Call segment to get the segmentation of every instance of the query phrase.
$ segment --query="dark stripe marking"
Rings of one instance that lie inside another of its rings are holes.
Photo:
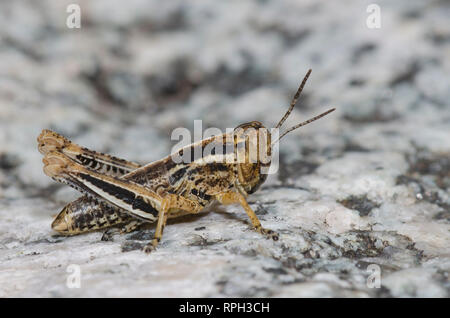
[[[192,189],[191,191],[191,195],[192,194],[205,201],[209,201],[211,198],[211,196],[206,194],[204,191],[199,191],[196,189]]]
[[[107,193],[126,203],[130,205],[135,209],[148,213],[156,217],[158,215],[158,211],[149,204],[144,201],[142,197],[138,196],[138,197],[132,192],[123,188],[119,187],[107,182],[87,174],[80,173],[80,177],[106,192]]]
[[[185,174],[188,167],[185,167],[181,168],[174,173],[169,176],[169,183],[172,185],[176,184],[184,175]]]

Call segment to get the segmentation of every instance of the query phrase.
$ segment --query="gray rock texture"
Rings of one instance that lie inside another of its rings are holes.
[[[77,1],[81,8],[81,29],[69,29],[66,25],[68,1],[0,1],[0,297],[40,297],[215,297],[219,296],[284,297],[450,297],[450,26],[450,4],[446,1],[376,1],[381,10],[381,28],[371,29],[366,26],[368,1],[202,1],[115,0]],[[174,127],[193,128],[193,119],[203,119],[203,127],[230,128],[247,121],[258,120],[271,127],[280,119],[308,67],[314,69],[301,100],[287,123],[293,125],[333,106],[338,111],[287,136],[280,145],[280,168],[249,200],[264,226],[280,232],[279,242],[267,241],[252,230],[245,212],[238,206],[213,206],[205,213],[170,221],[158,250],[148,256],[139,250],[153,236],[154,226],[104,241],[100,232],[66,238],[55,234],[50,227],[53,216],[79,193],[44,176],[36,139],[42,129],[52,129],[87,147],[142,163],[154,161],[168,154],[176,142],[169,138]],[[72,268],[79,268],[81,288],[70,288],[74,273]]]

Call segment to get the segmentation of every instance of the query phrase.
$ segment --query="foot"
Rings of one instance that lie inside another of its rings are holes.
[[[114,231],[111,229],[107,229],[109,230],[106,230],[103,234],[101,238],[101,241],[113,241],[113,237]]]
[[[148,254],[156,250],[156,246],[154,245],[152,244],[154,243],[150,243],[148,244],[143,247],[143,251],[147,254]]]
[[[266,236],[267,239],[271,239],[275,241],[278,241],[279,237],[278,233],[272,230],[268,229],[267,229],[260,227],[258,231],[259,232],[265,236]]]

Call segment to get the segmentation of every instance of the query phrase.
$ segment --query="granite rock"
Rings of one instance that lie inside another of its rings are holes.
[[[450,5],[444,1],[376,1],[381,9],[381,29],[371,29],[366,26],[368,2],[294,1],[139,1],[80,1],[81,29],[68,29],[66,8],[72,1],[26,1],[0,2],[0,228],[0,297],[134,297],[215,297],[219,296],[318,297],[449,297],[450,243],[450,28]],[[64,238],[51,231],[52,216],[80,194],[45,177],[35,139],[43,128],[53,129],[81,145],[142,163],[154,161],[168,154],[175,143],[170,137],[174,127],[193,129],[193,120],[202,119],[204,127],[230,128],[247,121],[258,120],[271,127],[282,115],[308,67],[314,70],[299,103],[288,121],[289,126],[334,106],[338,111],[286,137],[281,144],[279,169],[249,200],[264,226],[280,232],[279,242],[267,241],[251,229],[247,218],[240,206],[213,206],[204,213],[170,221],[159,248],[149,256],[139,250],[153,236],[153,226],[125,235],[112,235],[111,240],[102,240],[102,232]],[[73,288],[73,276],[80,273],[80,288]]]

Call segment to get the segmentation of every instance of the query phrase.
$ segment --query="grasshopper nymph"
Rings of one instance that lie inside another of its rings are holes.
[[[267,174],[262,172],[271,165],[270,157],[272,145],[270,131],[259,122],[254,121],[237,126],[234,132],[211,137],[189,145],[162,159],[143,166],[121,159],[80,147],[57,133],[44,129],[38,138],[38,147],[43,156],[44,170],[45,174],[57,181],[68,184],[85,195],[65,206],[52,223],[52,229],[65,235],[70,235],[122,225],[122,232],[132,231],[142,223],[157,222],[154,239],[144,247],[144,251],[149,252],[155,249],[161,238],[167,219],[191,213],[198,213],[215,200],[222,204],[240,204],[248,215],[254,228],[261,234],[278,241],[278,234],[271,230],[263,228],[256,215],[247,202],[246,197],[257,190],[266,179]],[[252,160],[238,160],[238,157],[255,158],[249,152],[251,141],[246,133],[251,130],[256,132],[256,148],[265,148],[270,161]],[[178,162],[174,157],[189,153],[194,154],[198,148],[204,149],[217,143],[224,151],[220,156],[214,152],[199,158],[194,157],[188,162]],[[280,128],[293,109],[310,74],[309,69],[291,102],[289,109],[275,127]],[[291,131],[318,119],[333,111],[334,108],[286,130],[277,141]]]

